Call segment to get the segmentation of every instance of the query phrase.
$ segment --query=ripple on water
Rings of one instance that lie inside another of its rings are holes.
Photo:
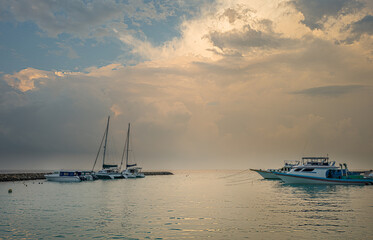
[[[373,235],[372,224],[373,206],[371,200],[373,196],[373,187],[350,187],[288,186],[276,181],[261,180],[254,174],[243,172],[237,177],[231,172],[207,171],[205,172],[191,172],[159,177],[148,177],[139,181],[99,181],[75,184],[60,184],[45,182],[45,184],[31,184],[26,188],[23,184],[15,183],[11,186],[7,183],[0,183],[0,199],[1,203],[0,234],[5,239],[65,238],[70,239],[200,239],[265,239],[311,239],[315,236],[321,239],[336,238],[362,238]],[[12,187],[16,194],[10,195],[6,191]]]

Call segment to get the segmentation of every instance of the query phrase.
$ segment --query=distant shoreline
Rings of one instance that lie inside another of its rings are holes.
[[[52,173],[50,172],[31,172],[29,173],[0,173],[0,182],[4,182],[21,181],[37,180],[41,180],[46,179],[44,175]],[[165,175],[173,175],[173,173],[168,171],[143,171],[144,175],[148,176]]]

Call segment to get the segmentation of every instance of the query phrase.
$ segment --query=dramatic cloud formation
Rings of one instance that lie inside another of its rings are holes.
[[[311,1],[303,0],[296,0],[292,2],[299,11],[304,15],[304,19],[302,22],[312,29],[319,28],[323,28],[324,21],[325,23],[329,17],[338,17],[339,15],[343,15],[347,14],[352,13],[359,10],[363,7],[363,3],[355,0],[315,0]]]
[[[195,3],[159,1],[139,2],[94,1],[87,3],[80,1],[53,4],[48,1],[4,1],[2,18],[20,22],[32,21],[43,31],[58,41],[68,34],[73,38],[101,40],[103,36],[115,39],[122,48],[110,63],[93,65],[83,69],[63,69],[57,64],[53,69],[29,67],[13,72],[4,71],[0,85],[0,137],[1,163],[8,168],[23,166],[38,168],[77,167],[89,168],[93,162],[105,125],[107,114],[112,116],[110,140],[120,153],[128,121],[132,123],[134,136],[134,150],[141,165],[146,168],[223,168],[280,167],[284,159],[298,159],[304,155],[329,155],[335,160],[349,163],[352,168],[371,168],[371,158],[373,154],[373,132],[366,130],[372,127],[373,111],[372,77],[373,73],[371,17],[373,10],[369,3],[362,1],[238,1]],[[157,31],[150,31],[149,26],[159,29],[167,27],[175,34],[164,39],[157,38]],[[71,58],[79,58],[85,52],[74,46]],[[39,8],[44,10],[42,15],[35,15]],[[177,10],[181,6],[187,6],[186,11]]]

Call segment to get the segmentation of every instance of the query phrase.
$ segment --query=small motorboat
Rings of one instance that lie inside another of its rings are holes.
[[[48,181],[61,182],[72,182],[91,181],[95,179],[95,178],[92,172],[90,171],[85,171],[65,170],[61,170],[59,171],[55,171],[51,174],[44,175],[45,177]]]

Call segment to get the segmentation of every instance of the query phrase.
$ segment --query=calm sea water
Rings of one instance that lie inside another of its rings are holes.
[[[260,176],[253,172],[243,171],[177,171],[173,176],[149,176],[143,179],[131,179],[74,183],[57,183],[42,181],[33,181],[10,183],[0,183],[0,239],[48,239],[55,238],[78,239],[216,239],[373,239],[373,186],[297,186],[285,185],[278,181],[261,180]],[[13,188],[13,193],[8,193],[9,188]]]

